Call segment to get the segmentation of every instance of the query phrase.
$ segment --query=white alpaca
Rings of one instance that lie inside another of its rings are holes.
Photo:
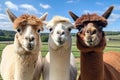
[[[72,39],[71,36],[70,32],[73,27],[74,26],[70,23],[69,19],[62,17],[58,16],[54,16],[52,20],[48,22],[46,26],[50,31],[48,43],[49,49],[49,51],[45,58],[44,62],[43,75],[43,80],[76,80],[77,72],[77,70],[74,57],[72,53],[71,52]]]
[[[43,65],[40,51],[40,47],[41,43],[39,35],[40,30],[44,29],[42,28],[43,24],[43,19],[44,21],[47,15],[48,14],[43,15],[40,19],[36,17],[31,15],[25,14],[17,18],[10,10],[7,10],[7,12],[9,16],[10,19],[13,23],[14,28],[17,30],[17,34],[16,32],[15,37],[14,44],[13,44],[6,46],[4,50],[3,49],[1,64],[1,75],[3,79],[4,80],[39,80],[41,72],[42,67]]]

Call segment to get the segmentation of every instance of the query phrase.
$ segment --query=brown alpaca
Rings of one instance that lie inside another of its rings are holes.
[[[74,19],[75,23],[75,27],[80,31],[77,34],[77,47],[80,51],[81,55],[80,59],[81,61],[80,67],[81,65],[81,75],[80,75],[78,80],[120,80],[120,53],[115,52],[111,52],[105,53],[103,56],[103,51],[106,45],[106,41],[104,31],[102,30],[107,24],[107,19],[110,15],[113,9],[113,6],[112,6],[101,16],[96,15],[98,14],[87,14],[80,17],[71,12],[69,12],[71,16]]]

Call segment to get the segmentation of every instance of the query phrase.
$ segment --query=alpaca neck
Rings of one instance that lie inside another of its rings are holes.
[[[69,80],[69,79],[70,75],[69,77],[70,73],[69,69],[70,67],[70,58],[71,48],[67,49],[66,50],[63,46],[62,48],[60,48],[57,50],[51,50],[50,48],[50,80]]]
[[[104,79],[103,76],[103,72],[104,74],[103,70],[104,72],[103,68],[104,70],[103,64],[104,66],[103,59],[103,53],[101,52],[81,52],[81,79],[79,80],[103,80]]]
[[[28,53],[30,54],[27,53],[24,55],[15,54],[17,55],[15,66],[15,77],[14,75],[15,80],[32,80],[35,66],[38,56],[37,58],[37,54],[32,54]]]

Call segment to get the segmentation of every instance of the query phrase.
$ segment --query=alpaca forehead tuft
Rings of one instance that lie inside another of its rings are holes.
[[[25,36],[31,37],[29,36],[32,35],[33,35],[33,30],[31,26],[27,26],[26,30],[25,31]]]
[[[55,27],[55,25],[59,23],[73,25],[71,24],[69,19],[61,16],[54,16],[49,22],[47,25],[49,27],[50,26],[51,27]]]
[[[55,27],[55,30],[65,30],[65,26],[64,26],[60,23],[59,22],[56,26],[58,27]]]
[[[15,20],[14,23],[14,27],[15,29],[19,27],[20,26],[30,25],[34,26],[38,26],[42,27],[43,23],[42,24],[42,20],[41,20],[35,16],[33,15],[24,14],[22,15]]]
[[[86,22],[95,22],[99,25],[105,27],[107,25],[107,21],[104,17],[100,16],[98,16],[98,15],[94,13],[95,14],[85,14],[78,18],[75,23],[75,26],[79,25],[80,26],[84,26],[82,25]]]

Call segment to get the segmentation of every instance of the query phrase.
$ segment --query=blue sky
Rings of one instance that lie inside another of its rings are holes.
[[[109,31],[120,31],[120,0],[0,0],[0,29],[5,30],[13,30],[12,24],[9,20],[5,12],[5,9],[8,8],[17,16],[19,16],[24,13],[32,14],[38,16],[36,17],[40,17],[44,12],[48,12],[47,22],[48,21],[53,17],[53,16],[58,15],[66,17],[70,19],[72,23],[74,22],[70,16],[69,17],[68,11],[72,11],[79,16],[83,15],[81,14],[90,13],[96,13],[100,15],[102,15],[107,8],[112,5],[116,6],[115,7],[113,11],[113,12],[108,20],[109,24],[108,25],[104,30]]]

